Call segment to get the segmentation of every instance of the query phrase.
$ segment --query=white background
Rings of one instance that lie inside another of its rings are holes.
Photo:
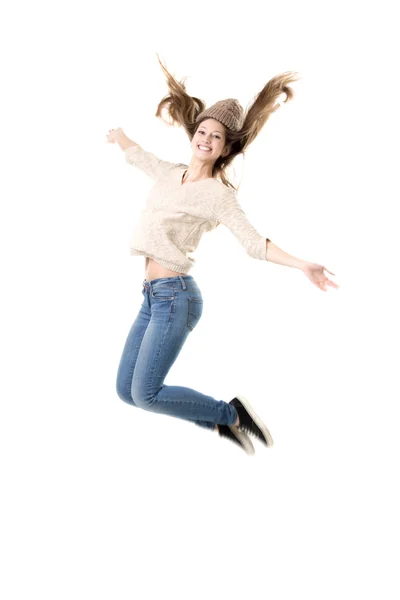
[[[1,252],[2,256],[1,497],[1,597],[5,599],[185,599],[222,598],[316,599],[399,598],[399,441],[398,201],[399,130],[398,35],[393,2],[191,3],[78,2],[21,2],[2,12]],[[183,128],[169,127],[154,116],[158,102],[169,92],[155,52],[179,80],[186,76],[187,92],[210,104],[234,96],[245,108],[271,77],[291,69],[303,78],[292,86],[296,97],[273,115],[236,169],[241,184],[238,197],[252,225],[286,252],[328,267],[341,288],[320,292],[300,271],[251,258],[223,225],[203,238],[195,254],[194,276],[204,297],[204,313],[164,383],[187,386],[228,402],[236,393],[244,394],[267,423],[276,444],[269,450],[258,443],[252,458],[227,440],[182,420],[131,408],[116,396],[115,377],[125,338],[141,304],[144,258],[129,255],[130,236],[152,183],[126,161],[119,146],[105,143],[108,129],[122,127],[129,137],[165,160],[189,163],[192,149]]]

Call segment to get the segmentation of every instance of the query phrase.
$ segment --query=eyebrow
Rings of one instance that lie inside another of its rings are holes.
[[[200,124],[199,129],[201,128],[205,129],[207,128],[203,125],[201,125]],[[218,130],[214,130],[213,132],[216,132],[221,134],[223,133]]]

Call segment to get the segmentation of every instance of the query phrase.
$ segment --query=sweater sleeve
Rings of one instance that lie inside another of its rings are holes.
[[[135,166],[142,170],[150,177],[156,181],[166,170],[176,167],[175,163],[164,161],[160,159],[152,153],[145,150],[139,145],[129,146],[124,152],[127,163]]]
[[[233,191],[229,190],[217,198],[214,208],[215,219],[226,226],[236,237],[245,249],[248,255],[254,258],[262,260],[267,260],[267,246],[266,242],[269,238],[260,235],[248,220]]]

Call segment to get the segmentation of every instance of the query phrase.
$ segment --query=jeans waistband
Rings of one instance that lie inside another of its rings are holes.
[[[179,275],[175,277],[157,278],[149,281],[144,279],[142,284],[144,288],[148,288],[151,290],[152,286],[161,283],[170,283],[175,285],[179,285],[183,290],[187,289],[187,283],[194,281],[194,277],[190,275],[183,276]]]

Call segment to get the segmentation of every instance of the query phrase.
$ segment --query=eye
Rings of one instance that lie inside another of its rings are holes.
[[[221,139],[222,138],[218,135],[213,136],[217,138],[217,139]],[[199,133],[206,133],[202,130],[199,130]]]

